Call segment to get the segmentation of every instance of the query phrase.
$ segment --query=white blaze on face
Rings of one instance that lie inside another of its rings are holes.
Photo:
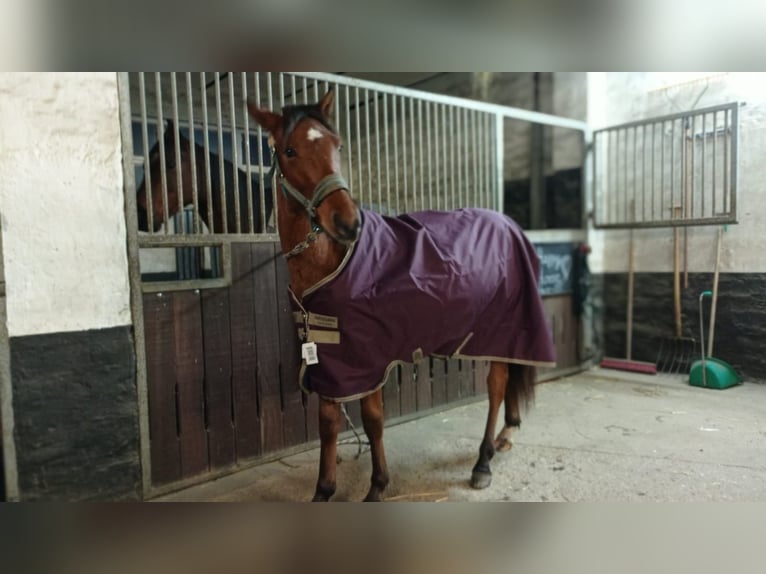
[[[312,141],[320,139],[324,136],[323,135],[318,129],[312,127],[308,130],[307,135],[309,141]]]

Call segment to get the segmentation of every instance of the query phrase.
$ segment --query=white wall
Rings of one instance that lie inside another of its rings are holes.
[[[588,73],[588,120],[595,129],[612,125],[698,108],[738,101],[745,104],[740,110],[740,152],[738,205],[739,224],[731,226],[724,236],[721,266],[722,272],[766,272],[766,235],[762,231],[762,222],[766,221],[766,146],[766,73],[658,72]],[[636,272],[672,272],[673,230],[666,229],[636,231]],[[593,231],[589,238],[594,250],[590,264],[593,272],[623,272],[627,270],[628,235],[626,231]],[[689,270],[693,272],[710,272],[714,269],[717,229],[711,226],[689,229]]]
[[[1,73],[0,78],[0,214],[2,220],[9,330],[11,336],[86,330],[131,324],[130,310],[117,80],[116,73]]]

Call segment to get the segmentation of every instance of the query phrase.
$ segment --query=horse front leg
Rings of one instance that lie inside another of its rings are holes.
[[[341,411],[340,404],[323,399],[319,400],[319,430],[321,445],[319,475],[313,502],[326,502],[332,497],[336,489],[337,439],[341,422]]]
[[[494,437],[499,409],[504,400],[508,383],[508,368],[506,364],[492,361],[487,382],[489,401],[489,409],[485,432],[479,451],[479,458],[473,469],[470,484],[474,489],[483,489],[490,486],[492,479],[490,462],[495,453]]]
[[[361,399],[362,417],[364,429],[370,443],[372,463],[371,485],[365,500],[367,502],[379,502],[382,494],[389,482],[389,478],[383,442],[384,411],[383,406],[383,393],[381,389]]]

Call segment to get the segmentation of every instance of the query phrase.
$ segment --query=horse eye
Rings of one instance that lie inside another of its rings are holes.
[[[284,152],[286,156],[290,158],[295,157],[296,157],[297,154],[294,148],[290,147],[287,147]]]

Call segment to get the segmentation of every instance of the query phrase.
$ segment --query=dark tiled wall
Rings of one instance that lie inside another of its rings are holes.
[[[16,445],[20,496],[22,500],[72,501],[140,499],[140,479],[139,435],[134,350],[131,328],[126,326],[103,330],[18,337],[10,339]]]
[[[720,274],[718,306],[716,321],[714,356],[731,363],[747,381],[766,381],[766,274],[732,274]],[[633,358],[637,360],[656,361],[662,338],[674,336],[673,273],[636,273],[635,280],[633,346]],[[614,357],[624,357],[627,291],[627,273],[594,276],[594,294],[603,294],[603,308],[598,310],[602,318],[601,343],[606,355]],[[699,293],[712,288],[713,275],[709,273],[689,274],[689,288],[682,291],[683,336],[699,340]],[[703,308],[706,339],[710,310],[710,298],[706,298]]]

